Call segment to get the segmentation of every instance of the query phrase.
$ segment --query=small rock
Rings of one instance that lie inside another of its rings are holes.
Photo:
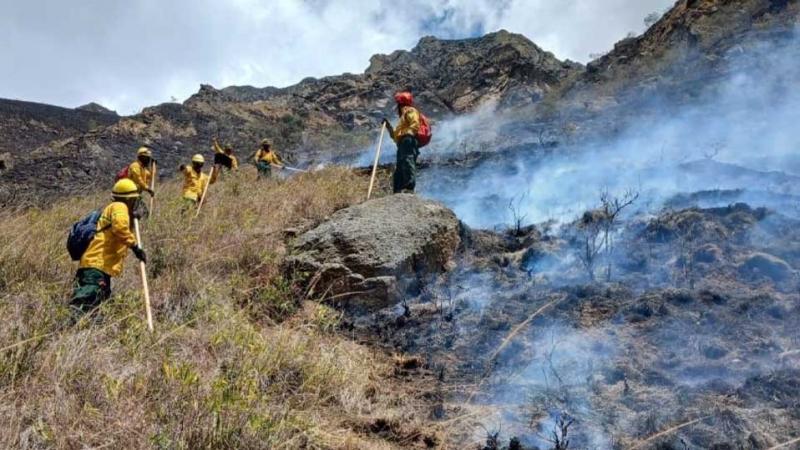
[[[745,262],[739,266],[739,272],[744,275],[765,277],[777,282],[786,280],[792,276],[793,270],[791,266],[781,259],[772,255],[764,253],[753,253],[746,258]]]

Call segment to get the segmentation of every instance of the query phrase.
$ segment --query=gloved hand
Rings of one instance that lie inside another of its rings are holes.
[[[131,214],[132,217],[137,220],[141,220],[143,217],[143,213],[141,208],[137,205],[133,207]]]
[[[387,118],[383,118],[381,123],[387,127],[387,128],[391,127],[391,124]]]
[[[131,247],[131,249],[136,257],[138,259],[142,262],[146,264],[147,260],[145,252],[140,246],[136,245],[137,246]]]
[[[156,196],[155,195],[155,194],[154,190],[150,189],[146,189],[146,192],[152,197]]]

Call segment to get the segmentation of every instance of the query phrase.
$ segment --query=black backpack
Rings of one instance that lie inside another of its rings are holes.
[[[232,158],[227,155],[223,153],[215,153],[214,162],[215,165],[220,165],[228,169],[232,169]]]
[[[101,230],[97,230],[97,224],[102,214],[101,210],[95,210],[77,222],[73,224],[70,230],[67,241],[67,249],[73,261],[79,261],[94,238],[97,232],[101,232],[109,228],[110,224]]]

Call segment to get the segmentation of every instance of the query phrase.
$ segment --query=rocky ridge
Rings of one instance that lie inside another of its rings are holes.
[[[155,147],[164,173],[168,173],[188,154],[206,149],[213,136],[232,144],[244,158],[254,151],[253,144],[265,136],[278,142],[279,151],[289,160],[319,161],[360,151],[373,139],[373,133],[381,118],[392,113],[391,96],[397,89],[408,88],[414,91],[422,108],[434,119],[467,112],[485,103],[518,104],[533,103],[555,87],[560,80],[582,69],[578,64],[560,61],[522,36],[501,31],[480,38],[450,41],[424,37],[413,50],[374,56],[366,73],[358,75],[349,74],[319,79],[307,79],[287,88],[230,87],[218,90],[206,84],[183,104],[167,103],[145,109],[139,114],[117,120],[105,127],[74,135],[66,132],[51,141],[37,140],[35,149],[27,147],[23,163],[0,174],[0,189],[13,189],[25,196],[74,192],[79,187],[72,180],[79,174],[84,188],[86,178],[98,184],[107,184],[109,175],[130,159],[131,150],[145,142]],[[29,166],[48,167],[46,174],[24,168]]]
[[[45,133],[5,133],[0,148],[13,147],[0,174],[0,202],[8,203],[8,199],[70,193],[85,187],[87,179],[96,185],[106,185],[112,173],[130,159],[131,150],[145,142],[155,147],[165,174],[189,154],[207,149],[212,136],[230,143],[246,158],[253,150],[252,145],[264,136],[273,138],[288,161],[321,162],[352,158],[370,144],[381,117],[392,114],[391,93],[404,87],[414,90],[424,111],[437,120],[473,111],[485,104],[497,104],[500,114],[508,115],[502,138],[486,142],[480,149],[494,151],[580,139],[588,134],[613,133],[630,120],[661,109],[658,98],[669,98],[685,104],[712,95],[732,69],[730,56],[735,53],[747,54],[760,46],[794,38],[800,6],[795,2],[783,0],[681,0],[643,35],[621,41],[606,55],[584,67],[568,61],[560,61],[522,36],[501,31],[478,38],[458,40],[423,38],[413,50],[373,56],[365,73],[304,80],[287,88],[236,86],[218,89],[205,85],[183,104],[167,103],[144,109],[140,114],[122,118],[97,113],[101,127]],[[2,129],[18,129],[16,119],[0,119]]]

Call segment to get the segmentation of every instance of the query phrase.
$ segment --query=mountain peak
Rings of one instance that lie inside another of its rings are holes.
[[[92,112],[96,113],[107,114],[116,116],[118,115],[116,111],[107,108],[95,102],[91,102],[89,103],[75,108],[76,110]]]

